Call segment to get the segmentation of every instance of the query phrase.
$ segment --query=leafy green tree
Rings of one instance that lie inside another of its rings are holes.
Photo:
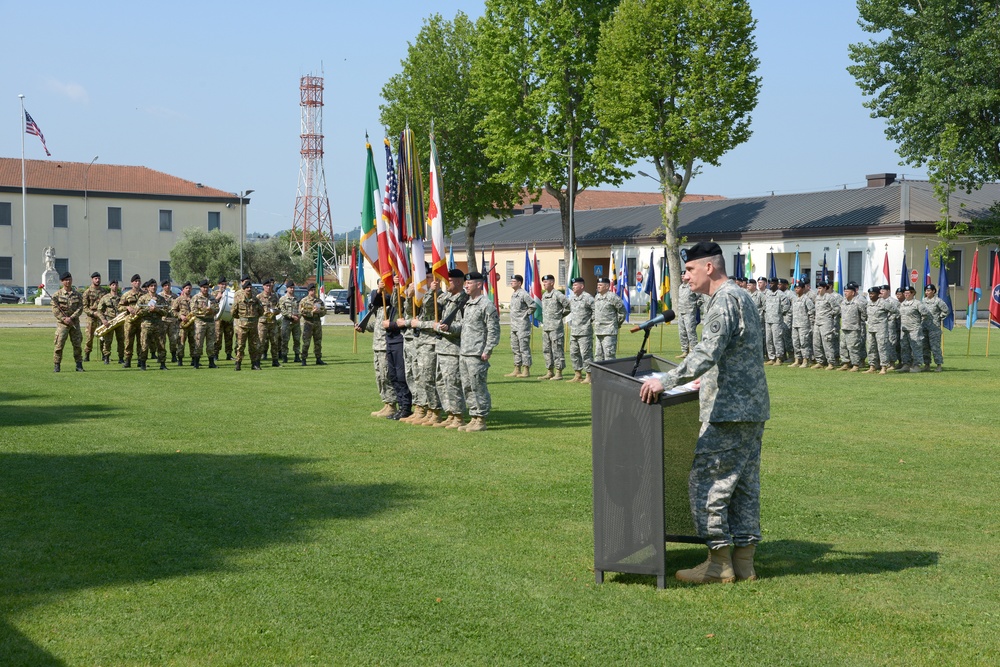
[[[602,124],[612,131],[612,140],[625,148],[630,163],[640,156],[651,160],[657,169],[663,197],[662,215],[673,301],[677,301],[680,278],[679,240],[677,233],[680,205],[691,179],[700,171],[700,162],[718,166],[722,155],[750,138],[750,114],[756,105],[760,87],[754,30],[756,23],[746,0],[623,0],[602,31],[593,85],[596,113]]]
[[[873,117],[886,120],[886,136],[898,144],[898,153],[906,164],[919,168],[926,165],[942,207],[942,218],[937,225],[941,242],[934,252],[937,257],[947,257],[948,243],[957,236],[948,215],[948,198],[957,187],[969,191],[988,181],[1000,180],[1000,67],[1000,6],[995,2],[970,2],[966,0],[858,0],[859,25],[875,38],[849,46],[850,57],[855,64],[847,68],[869,99],[864,103]]]
[[[476,25],[461,11],[450,22],[436,14],[428,17],[402,62],[402,71],[390,78],[382,90],[381,120],[395,142],[407,124],[414,132],[420,156],[429,157],[429,135],[433,126],[441,176],[443,220],[447,233],[463,225],[465,229],[469,267],[476,269],[474,248],[475,236],[479,221],[496,210],[509,210],[519,198],[519,189],[497,179],[497,170],[483,154],[478,141],[483,135],[476,125],[484,113],[481,103],[472,99],[473,81],[471,69],[477,42]]]
[[[254,282],[261,282],[266,278],[273,278],[277,280],[293,279],[298,285],[315,272],[315,256],[303,256],[289,250],[288,239],[276,236],[266,240],[244,244],[244,269]]]
[[[567,269],[575,239],[570,235],[569,174],[573,173],[572,197],[586,188],[604,183],[619,184],[628,173],[619,166],[625,154],[609,128],[598,123],[590,88],[601,25],[613,12],[618,0],[486,0],[485,11],[478,24],[480,39],[472,72],[477,83],[473,97],[486,111],[479,124],[484,152],[501,171],[498,178],[538,195],[543,190],[558,200],[562,217],[562,235]]]
[[[175,283],[182,283],[186,281],[196,282],[204,278],[214,281],[220,276],[226,276],[231,280],[236,278],[239,270],[239,243],[234,235],[216,230],[209,232],[196,228],[186,228],[181,239],[170,251],[171,277]]]

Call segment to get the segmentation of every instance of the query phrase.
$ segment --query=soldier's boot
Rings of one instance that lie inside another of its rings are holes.
[[[688,354],[687,352],[683,351],[682,352],[674,357],[677,359],[685,359]]]
[[[307,359],[304,357],[302,357],[300,363],[301,366],[307,366]]]
[[[755,581],[757,578],[754,567],[755,544],[741,547],[735,547],[732,553],[732,565],[737,581]]]
[[[883,366],[878,374],[882,375],[886,375],[893,370],[891,366]]]
[[[826,366],[826,370],[837,370],[837,366],[835,364],[831,363],[830,363]]]
[[[119,362],[122,364],[123,368],[131,368],[131,358],[127,357],[126,357],[123,362]]]
[[[910,366],[908,365],[902,365],[897,369],[897,372],[902,373],[907,373],[911,372]]]
[[[102,358],[104,365],[109,365],[110,363],[110,355],[103,355]]]
[[[301,361],[300,354],[301,353],[296,352],[294,355],[294,363],[298,363]]]
[[[200,362],[198,357],[192,357],[190,366],[196,369],[200,369]]]
[[[445,428],[449,425],[454,421],[454,415],[448,413],[447,417],[432,426],[439,428]]]
[[[452,414],[451,419],[451,423],[444,428],[451,430],[457,430],[462,428],[465,424],[460,413],[456,414]]]
[[[538,380],[549,380],[553,378],[554,377],[553,368],[548,368],[546,374],[542,376],[539,376]]]
[[[863,373],[868,374],[873,374],[877,373],[876,368],[874,365],[870,365],[868,370]]]
[[[262,360],[267,360],[268,358],[268,353],[266,352],[265,351],[262,355]]]
[[[850,368],[849,372],[860,372],[860,366],[856,366],[856,365]]]
[[[400,422],[407,423],[413,423],[422,420],[426,415],[426,411],[424,407],[418,405],[414,405],[412,413],[409,416],[399,419]]]
[[[771,365],[776,366],[782,366],[783,362],[780,358],[776,358]]]
[[[432,410],[428,409],[426,415],[424,419],[419,425],[432,426],[436,426],[442,422],[442,420],[436,410]]]
[[[701,564],[693,568],[676,571],[675,578],[684,582],[701,584],[710,583],[734,583],[736,579],[729,547],[728,545],[718,549],[709,549],[708,558]]]
[[[825,367],[825,364],[818,362],[818,361],[811,366],[810,365],[810,369],[821,369]]]
[[[272,361],[271,366],[274,367],[279,367],[280,365],[278,358],[273,358]]]
[[[165,360],[163,361],[161,361],[159,367],[160,370],[168,370]]]
[[[182,366],[184,365],[184,361],[182,357],[178,357],[177,360],[177,366],[181,367]]]
[[[145,371],[146,369],[146,362],[141,360],[137,362],[137,365],[139,369]]]
[[[530,366],[523,366],[522,365],[520,374],[517,376],[520,378],[529,378],[530,376]]]
[[[385,403],[381,409],[377,411],[372,412],[371,415],[372,417],[383,418],[387,417],[395,412],[395,408],[393,404],[389,403]]]
[[[930,365],[931,367],[931,363],[929,361],[923,365],[923,371],[929,372],[931,370]]]
[[[317,357],[314,365],[321,366],[327,365],[325,361],[323,361],[321,357]]]
[[[916,364],[913,364],[910,368],[910,372],[913,373],[919,373],[923,371],[922,367]]]
[[[521,369],[521,365],[517,365],[512,372],[504,375],[503,377],[511,377],[509,378],[519,377],[520,375]]]
[[[235,364],[235,370],[237,371],[241,371],[241,361],[236,361]]]
[[[795,368],[799,366],[800,361],[797,357],[792,361],[794,362],[789,365],[789,368]]]
[[[581,382],[583,384],[592,384],[591,379],[591,374],[587,374]]]
[[[79,372],[83,372],[84,371],[83,362],[81,361],[76,361],[76,365],[75,370]]]
[[[84,361],[89,362],[90,360],[90,351],[87,351],[85,352]]]
[[[934,368],[934,372],[941,372],[943,371],[943,367],[942,364],[937,364],[935,370]]]
[[[121,358],[118,359],[118,364],[120,365],[124,365],[124,360]]]
[[[574,377],[566,381],[569,383],[577,383],[582,381],[582,373],[579,371],[574,371]]]
[[[216,363],[216,357],[209,357],[209,363],[208,368],[211,369],[218,368],[218,367]]]
[[[233,357],[231,353],[227,353],[226,360],[228,361],[233,360]]]
[[[57,373],[61,372],[61,364],[59,363],[54,363],[54,372]]]
[[[852,364],[848,363],[843,363],[839,368],[838,370],[842,371],[846,371],[850,369]]]
[[[261,366],[259,362],[255,363],[252,363],[251,370],[259,371],[262,370]]]
[[[172,352],[171,355],[171,363],[175,363],[177,362],[177,358],[176,353]]]
[[[558,381],[563,379],[562,369],[556,369],[554,374],[552,378],[549,379],[553,381]]]
[[[478,416],[472,418],[468,424],[458,429],[465,432],[478,432],[487,430],[487,426],[484,417]]]

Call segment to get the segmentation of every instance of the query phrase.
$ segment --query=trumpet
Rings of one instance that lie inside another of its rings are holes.
[[[131,318],[127,311],[123,311],[115,316],[113,319],[106,324],[101,325],[96,328],[95,333],[98,337],[103,337],[108,333],[117,328]]]

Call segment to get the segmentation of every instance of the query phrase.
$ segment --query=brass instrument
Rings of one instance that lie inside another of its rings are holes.
[[[189,329],[194,323],[197,318],[194,316],[193,312],[189,312],[185,317],[185,318],[180,327],[184,329]]]
[[[103,324],[97,327],[95,331],[95,335],[102,338],[106,335],[126,322],[130,317],[128,311],[123,311],[117,314],[113,319],[106,324]]]

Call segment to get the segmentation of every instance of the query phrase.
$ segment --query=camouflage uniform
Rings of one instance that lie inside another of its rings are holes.
[[[317,361],[322,360],[322,318],[327,312],[322,300],[318,296],[312,297],[308,295],[299,302],[299,309],[302,321],[302,352],[301,357],[304,362],[308,357],[310,345],[314,344],[314,354]]]
[[[697,332],[698,315],[702,303],[701,296],[693,291],[688,283],[682,280],[679,286],[679,293],[676,311],[678,318],[678,328],[680,343],[680,351],[682,355],[686,354],[698,343]]]
[[[194,342],[193,329],[194,323],[187,327],[182,326],[184,321],[190,316],[191,310],[191,297],[183,293],[175,299],[171,306],[171,311],[178,324],[177,343],[177,350],[176,357],[178,362],[183,362],[185,355],[185,346],[190,347],[193,357]]]
[[[491,398],[487,384],[487,376],[490,363],[482,357],[491,353],[499,343],[500,335],[499,316],[491,299],[484,293],[466,303],[461,321],[453,323],[450,329],[459,335],[460,339],[459,367],[464,395],[470,417],[486,417],[491,409]]]
[[[761,442],[765,421],[770,418],[768,385],[764,373],[758,311],[750,295],[729,279],[711,297],[703,323],[702,339],[676,368],[657,376],[666,390],[700,376],[700,417],[702,424],[689,479],[689,493],[694,522],[699,536],[714,550],[728,545],[747,546],[761,541],[759,481]]]
[[[789,307],[783,316],[783,325],[784,339],[783,346],[786,360],[794,358],[794,344],[792,334],[792,309],[797,296],[792,290],[779,288],[779,292],[785,294],[788,299]]]
[[[89,285],[84,291],[82,295],[83,303],[83,311],[88,317],[85,345],[84,351],[88,358],[93,349],[93,341],[96,328],[101,325],[101,317],[98,305],[104,293],[100,286]]]
[[[766,357],[766,320],[765,316],[766,292],[762,290],[758,289],[753,292],[748,292],[752,300],[757,307],[761,328],[762,351]]]
[[[396,395],[389,378],[386,354],[387,352],[385,331],[382,326],[385,316],[385,309],[380,300],[379,304],[368,320],[367,330],[373,332],[372,346],[373,354],[373,360],[378,390],[382,401],[386,404],[392,404],[396,402]],[[368,309],[372,310],[374,300],[380,293],[372,291]]]
[[[772,361],[779,361],[783,359],[785,351],[784,346],[784,316],[791,308],[791,303],[787,294],[777,289],[773,291],[769,290],[765,295],[765,320],[767,337],[766,342],[768,359]]]
[[[120,364],[124,359],[124,324],[117,327],[112,331],[104,335],[100,340],[102,357],[110,359],[112,340],[116,341],[117,358]],[[120,293],[113,295],[110,292],[102,297],[98,304],[97,309],[100,318],[101,316],[109,322],[118,314],[118,308],[121,297]]]
[[[436,388],[444,411],[452,415],[460,415],[465,410],[465,397],[463,393],[459,358],[461,350],[459,333],[453,328],[457,325],[460,330],[463,317],[464,303],[468,297],[463,291],[456,294],[446,293],[438,303],[442,322],[455,313],[447,332],[438,332],[436,345],[438,366],[436,378]]]
[[[417,347],[420,331],[407,325],[402,331],[403,337],[403,348],[406,384],[410,391],[416,405],[423,405],[415,401],[416,394],[414,390],[417,383],[418,363],[417,358],[418,354]],[[410,296],[404,296],[401,300],[401,306],[398,318],[404,319],[408,322],[416,316],[416,308],[414,299]]]
[[[615,359],[617,354],[618,332],[625,319],[625,311],[623,301],[611,290],[603,294],[598,293],[594,298],[594,314],[593,323],[596,340],[594,359],[600,361]]]
[[[900,304],[899,313],[901,328],[900,340],[901,358],[903,364],[920,366],[924,365],[923,345],[924,320],[929,318],[929,314],[925,306],[914,298],[905,300]]]
[[[887,305],[890,309],[888,316],[888,324],[887,328],[888,332],[891,360],[893,364],[901,361],[900,336],[901,327],[900,316],[900,307],[901,303],[894,296],[890,296],[887,300]]]
[[[53,362],[57,365],[61,363],[65,342],[68,337],[72,345],[75,361],[79,364],[83,362],[82,335],[79,319],[84,310],[82,294],[71,286],[67,289],[62,286],[51,298],[51,310],[57,321],[55,336]],[[71,319],[71,323],[67,325],[62,319],[67,317]]]
[[[800,296],[796,295],[792,302],[792,340],[794,356],[797,360],[802,361],[810,359],[813,353],[812,344],[812,332],[814,324],[815,306],[814,301],[804,293]]]
[[[571,312],[566,296],[560,291],[554,289],[548,292],[543,292],[542,299],[543,322],[542,327],[543,354],[546,368],[561,370],[565,367],[565,346],[563,320]]]
[[[424,298],[416,317],[420,333],[417,344],[417,363],[416,380],[413,386],[414,403],[436,412],[442,408],[435,385],[437,374],[437,342],[438,338],[433,330],[433,326],[440,316],[441,300],[443,292],[439,290],[435,293],[428,293]]]
[[[294,319],[299,317],[298,302],[295,297],[293,288],[287,288],[286,293],[278,301],[279,308],[282,315],[280,353],[282,360],[287,362],[288,354],[289,338],[293,340],[293,353],[297,361],[300,354],[301,344],[301,322]]]
[[[192,362],[196,364],[202,355],[203,343],[205,353],[210,359],[214,359],[217,354],[215,343],[216,339],[215,332],[215,316],[218,311],[218,303],[210,296],[203,295],[199,292],[191,298],[191,312],[195,317],[192,353]]]
[[[233,350],[234,324],[233,320],[226,320],[220,317],[216,320],[215,337],[215,347],[217,356],[221,356],[224,348],[228,360],[232,356]],[[213,296],[217,304],[221,304],[222,291],[217,289]],[[229,290],[234,302],[235,300],[235,294],[233,290]]]
[[[171,290],[167,289],[166,291],[162,291],[158,294],[160,302],[165,304],[166,310],[162,320],[162,331],[164,338],[161,342],[161,346],[166,349],[168,346],[172,361],[177,361],[175,360],[183,354],[178,352],[180,331],[179,322],[174,312],[173,304],[176,299]]]
[[[510,339],[514,365],[530,367],[532,365],[531,342],[532,315],[535,309],[535,301],[524,288],[519,288],[511,294],[509,314],[510,324]]]
[[[262,307],[262,314],[258,323],[258,337],[260,341],[261,353],[261,358],[266,357],[270,349],[272,364],[279,361],[281,354],[281,333],[279,325],[274,319],[279,309],[279,299],[273,291],[269,296],[262,292],[256,296]]]
[[[836,339],[837,320],[839,313],[839,305],[830,292],[817,295],[815,305],[814,358],[818,364],[834,365],[839,355],[839,350]]]
[[[867,319],[867,307],[862,296],[856,293],[854,299],[845,299],[840,303],[841,321],[841,329],[843,334],[844,352],[843,361],[855,367],[860,367],[865,359],[865,349],[864,330]]]
[[[927,364],[932,362],[939,366],[943,365],[943,354],[941,342],[943,321],[948,317],[948,308],[946,303],[938,297],[925,297],[922,302],[928,311],[928,316],[924,321],[924,359]]]
[[[261,356],[260,342],[258,334],[259,319],[263,313],[263,307],[252,291],[249,295],[243,288],[237,292],[232,305],[233,323],[236,339],[234,360],[238,366],[244,358],[244,351],[248,346],[252,367],[259,367]]]
[[[833,342],[836,353],[836,363],[840,363],[841,359],[845,358],[845,350],[841,333],[841,305],[846,297],[835,291],[831,291],[828,296],[832,302],[835,318]]]
[[[165,364],[166,354],[163,344],[163,323],[162,318],[165,311],[165,306],[160,300],[160,295],[147,293],[139,297],[137,304],[140,319],[139,323],[140,331],[140,345],[138,357],[140,367],[144,367],[148,358],[155,358],[161,365]]]
[[[891,366],[887,332],[888,311],[885,307],[882,299],[877,298],[872,302],[869,296],[869,301],[866,305],[867,311],[867,353],[869,367],[886,367]]]
[[[133,323],[131,317],[124,322],[125,354],[125,363],[129,364],[133,356],[134,349],[141,327],[141,323],[137,317]],[[131,288],[122,294],[119,304],[119,312],[126,312],[129,307],[135,307],[140,297],[143,293],[142,289]]]
[[[593,360],[593,323],[594,297],[585,291],[578,295],[575,294],[569,298],[570,312],[568,319],[570,331],[570,353],[573,370],[577,372],[590,373],[590,365]]]

